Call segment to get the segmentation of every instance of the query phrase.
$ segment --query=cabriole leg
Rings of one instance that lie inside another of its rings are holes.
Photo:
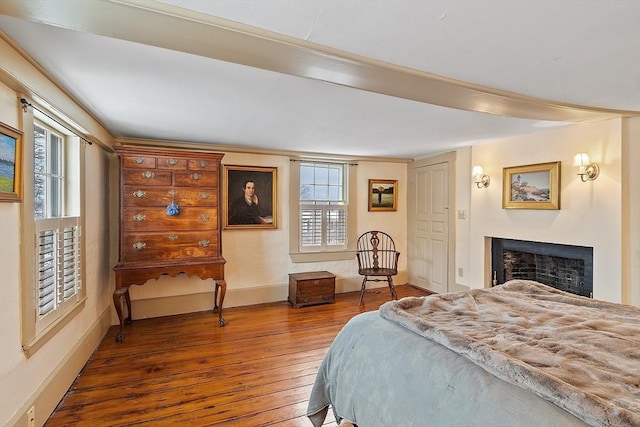
[[[225,296],[226,292],[226,283],[223,279],[219,281],[215,281],[214,302],[213,312],[218,314],[218,323],[220,327],[225,326],[225,321],[222,315],[222,309]]]
[[[124,296],[127,307],[128,315],[126,319],[127,323],[131,323],[131,302],[129,293],[128,288],[119,288],[114,291],[113,296],[113,300],[114,304],[119,320],[120,330],[114,339],[119,343],[124,342],[124,329],[125,319],[123,314],[122,303],[122,297]]]

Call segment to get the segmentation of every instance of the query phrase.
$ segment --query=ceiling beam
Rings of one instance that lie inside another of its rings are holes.
[[[357,55],[276,33],[151,0],[86,0],[82,1],[18,0],[1,0],[0,13],[27,20],[83,32],[139,43],[299,77],[312,79],[390,96],[456,109],[513,117],[538,120],[582,122],[640,115],[637,111],[605,109],[554,102],[464,82]]]

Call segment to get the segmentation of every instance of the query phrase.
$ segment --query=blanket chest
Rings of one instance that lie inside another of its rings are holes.
[[[295,308],[310,305],[335,302],[335,274],[325,271],[310,272],[289,274],[289,302]]]

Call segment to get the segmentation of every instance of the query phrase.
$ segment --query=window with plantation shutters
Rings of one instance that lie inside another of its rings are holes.
[[[77,176],[80,158],[79,141],[68,137],[44,123],[36,122],[34,126],[33,167],[33,213],[35,237],[35,288],[36,332],[41,331],[61,317],[78,302],[82,284],[82,255],[81,222],[79,203],[79,180]]]
[[[345,250],[347,246],[347,224],[348,210],[346,174],[346,165],[342,163],[310,162],[304,161],[299,164],[299,251],[304,252],[316,252]]]

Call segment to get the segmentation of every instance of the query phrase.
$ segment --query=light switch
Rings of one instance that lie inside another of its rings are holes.
[[[458,219],[465,220],[467,218],[467,214],[466,210],[459,210],[458,209],[457,214]]]

